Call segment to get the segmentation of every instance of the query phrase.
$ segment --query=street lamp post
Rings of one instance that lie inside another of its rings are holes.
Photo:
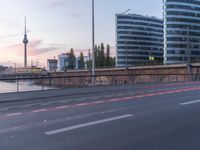
[[[94,19],[94,0],[92,0],[92,83],[94,87],[95,85],[95,34],[94,31],[95,33],[94,21],[95,17]]]

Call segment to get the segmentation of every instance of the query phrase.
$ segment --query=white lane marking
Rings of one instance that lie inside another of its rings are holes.
[[[7,114],[6,117],[10,117],[15,116],[22,115],[22,113],[10,113],[12,114]]]
[[[105,103],[105,101],[97,101],[92,103],[97,104]]]
[[[81,104],[76,104],[76,106],[86,106],[90,104],[88,103],[79,103]]]
[[[196,101],[191,101],[183,103],[181,103],[179,104],[184,106],[185,105],[189,105],[197,103],[200,103],[200,100],[194,100]]]
[[[119,116],[106,119],[95,121],[94,122],[90,122],[82,124],[72,126],[64,128],[63,128],[56,130],[45,132],[45,134],[50,136],[51,135],[57,134],[59,133],[66,132],[77,129],[86,127],[95,125],[100,124],[101,124],[117,120],[119,120],[132,117],[135,115],[132,114],[128,114],[120,116]]]
[[[46,109],[41,109],[32,111],[34,113],[44,112],[48,110]]]
[[[61,107],[56,107],[56,109],[63,109],[71,107],[69,106],[59,106]]]

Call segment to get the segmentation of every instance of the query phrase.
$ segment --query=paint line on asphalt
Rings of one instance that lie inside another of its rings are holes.
[[[194,100],[196,101],[192,101],[181,103],[180,104],[180,105],[185,106],[185,105],[189,105],[197,103],[200,103],[200,100]]]
[[[55,130],[46,132],[44,133],[49,136],[51,135],[55,135],[56,134],[70,131],[82,128],[96,125],[105,123],[118,120],[129,118],[135,116],[132,114],[127,114],[125,115],[119,116],[106,119],[96,121],[92,122],[90,122],[82,124],[72,126],[68,127]]]
[[[35,113],[44,112],[48,110],[46,109],[40,109],[38,110],[34,110],[31,112]]]
[[[98,101],[92,103],[94,104],[101,104],[107,102],[105,101],[101,100],[103,101]]]
[[[15,113],[7,114],[6,117],[9,117],[21,115],[23,114],[19,112],[20,113]]]
[[[116,102],[122,100],[118,98],[119,99],[115,98],[117,99],[112,99],[108,101],[111,102]]]
[[[86,106],[90,104],[88,103],[79,103],[81,104],[76,104],[76,106]]]
[[[56,109],[63,109],[71,107],[69,106],[59,106],[61,107],[56,107]]]

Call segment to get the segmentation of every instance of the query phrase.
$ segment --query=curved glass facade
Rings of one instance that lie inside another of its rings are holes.
[[[164,63],[167,64],[187,63],[199,60],[200,56],[200,0],[163,0],[164,5]]]
[[[150,61],[149,57],[154,59],[154,61],[161,62],[163,61],[163,40],[164,42],[163,35],[163,21],[154,17],[143,16],[135,14],[117,14],[116,17],[116,35],[117,57],[117,67],[134,66],[149,62]]]

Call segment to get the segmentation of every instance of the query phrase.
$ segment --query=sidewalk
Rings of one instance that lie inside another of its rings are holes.
[[[4,103],[22,101],[35,100],[39,100],[51,98],[60,98],[78,96],[85,96],[93,94],[102,93],[102,95],[105,94],[109,94],[113,91],[118,92],[126,92],[128,91],[136,93],[140,92],[149,91],[149,89],[159,89],[163,90],[169,86],[167,85],[177,86],[177,85],[181,86],[183,84],[181,83],[160,83],[158,84],[152,83],[148,84],[132,85],[119,85],[111,86],[91,87],[79,88],[59,89],[54,89],[42,91],[32,91],[26,92],[12,93],[8,93],[0,94],[0,103]]]
[[[85,95],[99,93],[108,93],[112,91],[121,91],[133,89],[140,89],[145,86],[143,85],[120,85],[116,86],[110,86],[92,87],[79,88],[61,89],[56,89],[41,91],[36,91],[22,92],[16,93],[18,92],[12,93],[6,93],[0,94],[0,103],[15,102],[19,101],[36,100],[49,98],[64,97],[70,96]]]

